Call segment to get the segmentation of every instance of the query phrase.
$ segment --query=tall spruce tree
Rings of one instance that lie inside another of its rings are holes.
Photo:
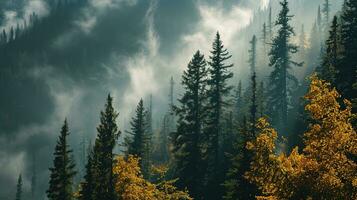
[[[250,108],[249,107],[250,113],[250,130],[253,135],[255,135],[255,130],[257,118],[257,90],[256,71],[256,50],[257,40],[255,34],[250,42],[249,57],[249,62],[251,73],[251,88],[250,86],[251,91]]]
[[[273,37],[273,27],[274,27],[272,19],[272,8],[270,5],[269,9],[268,20],[268,25],[267,25],[269,37],[271,40]]]
[[[208,137],[207,162],[206,184],[206,199],[219,199],[222,195],[222,189],[221,184],[223,181],[224,176],[221,169],[219,169],[222,159],[219,157],[220,153],[220,144],[222,137],[222,121],[225,109],[229,106],[229,102],[227,99],[230,94],[232,87],[227,84],[228,80],[234,76],[230,69],[234,65],[225,63],[231,58],[231,56],[223,44],[219,33],[217,31],[216,37],[213,43],[210,59],[208,63],[210,67],[208,68],[209,76],[208,84],[209,88],[208,92],[209,100],[208,118],[207,120],[206,133]]]
[[[67,139],[70,133],[69,130],[67,120],[65,120],[61,130],[61,132],[55,148],[53,166],[50,170],[50,175],[49,188],[47,191],[47,196],[49,200],[73,200],[73,179],[76,173],[75,170],[75,165],[72,154],[72,151],[69,146]]]
[[[303,64],[295,62],[291,60],[291,54],[297,53],[298,47],[290,42],[291,37],[295,34],[292,27],[289,23],[293,16],[289,14],[288,0],[284,0],[279,3],[282,7],[275,25],[280,26],[277,35],[273,40],[272,47],[270,53],[270,66],[274,68],[270,76],[269,106],[270,110],[270,114],[273,119],[274,125],[282,132],[286,132],[287,127],[288,109],[288,101],[290,89],[289,84],[291,82],[297,83],[297,79],[290,73],[291,65],[300,66]]]
[[[118,114],[115,110],[113,106],[113,99],[109,94],[106,102],[104,111],[101,112],[100,123],[97,129],[98,134],[95,142],[93,159],[94,161],[94,177],[95,183],[93,199],[96,200],[116,200],[116,195],[114,186],[115,182],[115,177],[113,173],[114,159],[114,155],[113,150],[115,146],[116,141],[120,134],[116,121]]]
[[[265,82],[261,81],[257,90],[257,108],[258,118],[264,117],[265,116],[266,108],[266,93],[264,83]]]
[[[81,190],[79,191],[79,195],[78,199],[81,200],[92,200],[94,199],[93,196],[95,184],[94,179],[94,169],[93,150],[90,144],[88,151],[87,160],[87,162],[85,167],[85,171],[84,180],[81,184]]]
[[[242,120],[241,116],[243,108],[243,103],[242,88],[242,84],[241,80],[240,80],[235,90],[234,103],[234,115],[235,121],[239,121]]]
[[[322,63],[317,70],[319,75],[321,79],[325,80],[335,85],[336,68],[338,64],[340,58],[341,42],[339,32],[339,27],[338,20],[337,16],[334,16],[332,24],[329,33],[329,37],[326,42],[326,49],[325,53],[323,57]]]
[[[178,116],[177,131],[174,135],[173,148],[176,166],[176,176],[179,178],[177,184],[182,189],[187,188],[191,196],[196,199],[202,199],[202,194],[201,187],[203,183],[202,164],[202,157],[201,148],[204,137],[202,127],[203,127],[206,116],[205,106],[207,102],[206,88],[207,84],[207,76],[208,72],[206,66],[206,62],[203,55],[198,51],[197,51],[188,65],[182,76],[182,85],[184,89],[184,92],[182,96],[179,100],[179,105],[174,109],[177,116]]]
[[[258,189],[255,185],[250,183],[245,177],[245,173],[249,171],[251,162],[253,157],[252,153],[247,150],[246,146],[247,142],[251,141],[255,138],[252,134],[249,127],[246,117],[243,117],[239,127],[239,133],[234,139],[233,153],[230,155],[231,161],[230,168],[227,172],[226,179],[224,183],[225,191],[223,199],[230,200],[236,200],[240,199],[245,200],[254,200],[258,193]]]
[[[344,6],[342,16],[341,35],[342,45],[341,62],[338,64],[336,78],[337,85],[336,86],[342,94],[343,98],[350,99],[353,104],[353,112],[356,113],[357,111],[357,63],[357,4],[357,0],[346,0]]]
[[[149,163],[146,156],[148,155],[146,152],[148,146],[150,142],[150,139],[147,130],[147,120],[146,122],[147,116],[146,118],[147,113],[145,110],[143,100],[141,99],[138,104],[136,110],[135,115],[130,123],[131,125],[131,131],[128,131],[129,135],[130,135],[126,140],[127,151],[126,154],[128,155],[132,155],[136,156],[140,158],[139,163],[139,165],[143,174],[145,178],[148,178],[149,174],[149,167],[147,164]]]
[[[21,200],[22,198],[22,184],[23,186],[22,179],[22,175],[20,174],[18,178],[16,190],[16,195],[15,200]]]
[[[327,34],[328,31],[330,26],[330,17],[331,5],[329,0],[324,0],[322,12],[323,14],[323,23],[324,31],[324,35]]]
[[[319,4],[318,9],[318,10],[316,22],[318,27],[319,33],[320,35],[322,32],[322,23],[321,8]]]

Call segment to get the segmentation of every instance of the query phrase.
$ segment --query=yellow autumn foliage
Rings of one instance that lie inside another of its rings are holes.
[[[305,141],[305,147],[301,154],[296,147],[288,156],[284,154],[278,155],[275,154],[276,148],[275,144],[277,137],[277,133],[269,124],[266,119],[260,119],[257,128],[261,131],[256,140],[247,144],[247,148],[253,151],[255,156],[251,166],[251,170],[246,173],[246,177],[252,182],[258,185],[264,195],[256,199],[277,199],[281,200],[290,199],[307,199],[311,200],[320,199],[336,199],[353,200],[357,199],[357,165],[352,158],[357,156],[357,139],[356,132],[353,128],[350,122],[353,115],[351,112],[351,103],[345,99],[343,109],[339,103],[340,96],[335,89],[331,89],[329,84],[313,76],[311,79],[311,85],[308,93],[305,97],[309,102],[306,109],[310,114],[313,121],[308,130],[304,135]]]
[[[150,183],[150,182],[144,179],[140,171],[139,163],[139,159],[133,156],[129,156],[126,158],[119,156],[116,160],[116,164],[113,170],[115,175],[117,176],[117,180],[115,185],[115,189],[120,199],[127,200],[190,200],[188,193],[184,191],[180,191],[173,185],[175,181],[163,181],[157,184]]]

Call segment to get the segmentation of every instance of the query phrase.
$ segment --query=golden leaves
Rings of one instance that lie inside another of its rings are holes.
[[[304,134],[305,140],[305,147],[301,155],[296,147],[288,156],[282,154],[278,156],[275,153],[275,144],[277,137],[276,131],[272,129],[266,119],[259,119],[258,127],[260,130],[260,134],[255,141],[247,144],[247,148],[255,153],[254,160],[252,163],[251,170],[245,175],[249,180],[258,185],[265,197],[257,197],[257,199],[289,199],[303,194],[305,199],[354,199],[357,195],[357,166],[355,162],[350,159],[351,155],[357,156],[357,138],[356,133],[353,129],[350,121],[353,116],[351,112],[351,102],[344,100],[344,109],[342,109],[339,100],[340,96],[336,90],[330,88],[330,84],[320,80],[314,75],[311,79],[311,85],[309,91],[305,97],[310,103],[305,107],[310,114],[314,122],[309,127],[308,131]]]
[[[120,155],[116,160],[116,164],[113,170],[115,175],[117,176],[117,181],[115,185],[116,191],[120,197],[124,200],[189,200],[191,199],[186,191],[180,191],[173,185],[176,180],[166,181],[162,181],[158,184],[154,184],[144,179],[140,171],[139,163],[139,159],[133,156],[130,156],[126,159]],[[155,168],[161,172],[159,173],[164,173],[167,171],[162,167]]]

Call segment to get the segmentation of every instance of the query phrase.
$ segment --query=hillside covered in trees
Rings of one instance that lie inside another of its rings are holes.
[[[0,138],[0,199],[33,200],[218,200],[320,200],[357,200],[357,0],[234,0],[230,1],[98,0],[7,0],[0,2]]]

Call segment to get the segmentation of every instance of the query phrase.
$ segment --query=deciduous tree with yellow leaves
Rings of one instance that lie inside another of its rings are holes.
[[[264,195],[256,199],[347,199],[357,199],[357,164],[352,158],[357,155],[357,139],[356,132],[352,127],[350,122],[353,117],[351,110],[351,103],[347,100],[343,100],[343,106],[340,105],[340,95],[336,90],[331,88],[329,83],[318,79],[315,74],[311,79],[311,83],[309,91],[305,98],[309,102],[305,109],[310,113],[312,121],[307,132],[304,134],[305,146],[301,154],[296,147],[288,156],[284,154],[276,155],[276,145],[277,133],[269,124],[266,119],[260,119],[257,128],[261,131],[257,139],[247,144],[247,148],[253,151],[255,155],[252,163],[250,171],[246,173],[246,177],[253,183],[257,184]]]
[[[115,185],[115,189],[118,195],[120,200],[191,200],[187,192],[177,190],[177,188],[173,185],[174,181],[162,181],[158,184],[154,184],[144,179],[141,173],[139,165],[139,158],[130,155],[127,159],[121,156],[117,157],[115,166],[113,170],[115,175],[117,175],[117,180]]]

